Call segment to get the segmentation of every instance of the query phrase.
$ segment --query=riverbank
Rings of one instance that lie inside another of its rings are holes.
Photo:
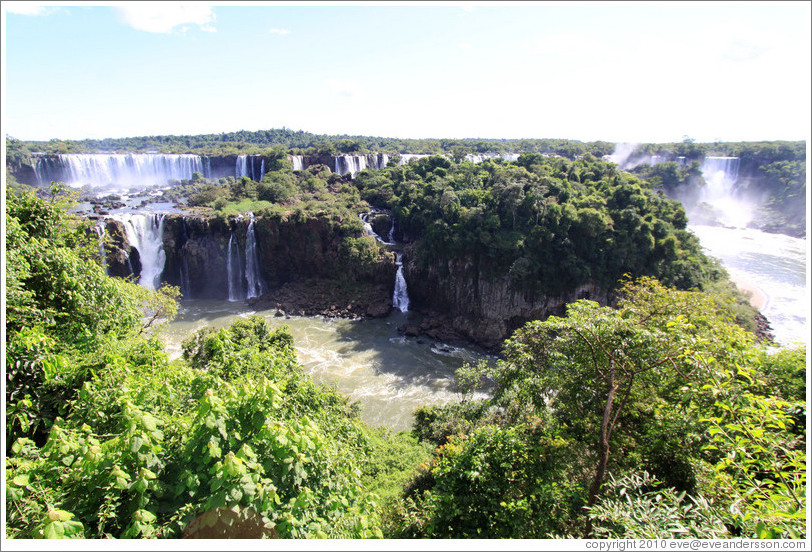
[[[752,306],[760,311],[764,310],[768,302],[768,297],[766,292],[752,282],[739,275],[731,275],[731,279],[738,289],[747,295]]]

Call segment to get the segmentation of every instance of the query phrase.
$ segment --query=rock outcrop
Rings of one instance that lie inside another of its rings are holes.
[[[554,296],[533,295],[516,289],[512,286],[509,275],[491,279],[484,277],[470,260],[453,260],[441,266],[420,267],[414,260],[415,255],[406,256],[405,271],[409,286],[410,300],[413,308],[426,314],[421,323],[404,326],[404,332],[420,333],[439,340],[463,339],[472,341],[489,348],[496,347],[517,328],[530,320],[543,319],[551,315],[563,315],[566,304],[581,299],[591,299],[607,305],[610,299],[608,292],[588,283],[579,285],[570,292]]]

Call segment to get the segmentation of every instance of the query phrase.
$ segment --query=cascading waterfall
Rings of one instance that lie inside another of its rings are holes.
[[[393,308],[397,308],[402,312],[408,312],[409,304],[409,300],[406,281],[403,272],[402,252],[397,252],[396,262],[397,270],[393,295]]]
[[[253,215],[251,214],[246,236],[245,257],[246,261],[245,274],[247,285],[246,298],[253,298],[261,296],[263,291],[263,287],[260,274]]]
[[[94,229],[99,239],[99,254],[101,259],[102,265],[105,269],[105,273],[109,275],[104,244],[104,239],[106,232],[104,224],[104,220],[103,219],[94,226]]]
[[[72,187],[80,187],[86,185],[96,188],[109,187],[119,189],[165,185],[169,179],[181,180],[190,178],[194,172],[200,172],[203,176],[207,176],[202,156],[187,154],[174,155],[162,154],[131,154],[61,154],[56,157],[40,157],[32,162],[34,170],[40,185],[46,185],[51,181],[61,181]]]
[[[141,214],[123,213],[114,217],[123,223],[127,242],[138,251],[141,264],[141,271],[138,283],[142,286],[151,289],[157,289],[160,285],[166,258],[163,243],[164,214]]]
[[[293,169],[294,170],[304,170],[303,160],[303,156],[299,155],[291,155],[290,158],[292,163]]]
[[[359,216],[362,221],[365,234],[374,238],[385,245],[390,246],[395,244],[392,238],[394,229],[394,217],[388,237],[389,241],[384,240],[381,236],[376,233],[369,222],[369,216],[376,213],[374,210],[368,213],[361,213]]]
[[[228,300],[231,302],[241,301],[246,296],[243,288],[243,276],[242,263],[240,257],[239,248],[234,239],[234,234],[232,230],[228,244],[227,263],[228,295]]]
[[[702,166],[702,172],[706,185],[701,192],[700,200],[709,204],[720,213],[722,222],[726,225],[742,228],[752,219],[753,209],[752,205],[737,198],[735,194],[735,186],[738,176],[740,159],[736,157],[705,157]]]

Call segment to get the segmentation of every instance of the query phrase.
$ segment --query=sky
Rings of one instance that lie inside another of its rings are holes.
[[[812,125],[811,2],[296,2],[211,4],[195,2],[50,3],[3,1],[2,125],[4,134],[23,140],[106,138],[152,135],[215,133],[285,127],[315,133],[417,138],[551,138],[621,142],[678,142],[687,137],[699,142],[808,139]]]

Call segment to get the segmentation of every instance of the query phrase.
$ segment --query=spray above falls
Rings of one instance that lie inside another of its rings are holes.
[[[736,184],[738,180],[740,161],[738,157],[706,157],[702,164],[702,173],[706,184],[700,192],[700,200],[712,207],[723,225],[739,228],[744,228],[752,219],[754,209],[752,203],[741,198],[736,193]]]

